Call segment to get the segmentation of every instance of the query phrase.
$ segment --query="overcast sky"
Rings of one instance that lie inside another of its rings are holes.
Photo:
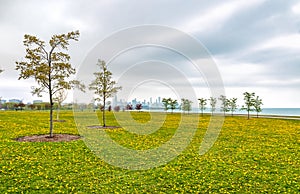
[[[47,42],[52,35],[64,33],[74,30],[79,30],[81,34],[79,42],[71,42],[69,52],[72,64],[78,68],[92,49],[102,40],[117,31],[130,27],[149,24],[168,26],[177,29],[190,35],[195,38],[205,46],[218,67],[224,83],[226,94],[229,98],[238,97],[240,106],[243,98],[242,92],[254,92],[263,99],[264,107],[300,107],[300,2],[296,0],[283,1],[277,0],[225,1],[221,0],[203,1],[138,1],[106,1],[102,0],[96,1],[66,1],[12,0],[6,1],[0,0],[0,29],[1,33],[0,40],[1,44],[0,51],[0,68],[5,70],[0,76],[0,96],[7,100],[13,98],[22,99],[26,103],[39,98],[31,96],[30,87],[34,84],[33,80],[17,80],[19,74],[15,70],[15,62],[24,59],[25,51],[22,41],[24,34],[36,35]]]

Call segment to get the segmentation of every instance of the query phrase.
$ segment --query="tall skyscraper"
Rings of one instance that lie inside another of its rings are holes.
[[[113,105],[116,106],[118,105],[117,96],[117,95],[114,96]]]

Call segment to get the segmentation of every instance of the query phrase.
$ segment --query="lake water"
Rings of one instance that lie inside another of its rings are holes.
[[[263,111],[258,114],[260,115],[274,115],[291,116],[300,116],[300,108],[264,108],[261,110]],[[244,111],[238,110],[237,110],[233,113],[236,114],[247,114],[247,112],[243,110]],[[191,111],[193,113],[198,113],[202,112],[198,109],[196,108]],[[205,113],[209,113],[211,112],[209,108],[208,108],[203,111]],[[176,112],[180,112],[182,111],[177,109],[173,111]],[[153,111],[163,111],[163,109],[159,110],[150,110]],[[256,114],[256,112],[250,112],[250,114]],[[229,112],[226,114],[231,114],[231,112]],[[168,110],[168,112],[171,112],[171,110]]]
[[[272,115],[278,115],[295,116],[300,116],[300,108],[265,108],[264,110],[263,108],[261,114]]]
[[[293,116],[300,116],[300,108],[265,108],[261,110],[263,111],[258,114],[262,115],[276,115]],[[236,114],[247,114],[247,112],[243,110],[244,111],[239,110],[235,110],[237,111],[233,113]],[[204,112],[208,113],[211,111],[208,109]],[[256,112],[250,112],[250,114],[256,114]]]

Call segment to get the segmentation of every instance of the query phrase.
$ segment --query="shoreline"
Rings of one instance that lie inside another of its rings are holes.
[[[258,114],[258,117],[257,116],[256,114],[249,114],[250,118],[267,118],[279,119],[296,120],[300,120],[300,115],[286,115],[268,114]],[[243,113],[244,114],[238,113],[232,115],[234,116],[247,117],[247,114]],[[202,113],[200,112],[196,112],[192,111],[188,114],[197,114],[201,115]],[[227,113],[226,112],[225,117],[230,117],[232,116],[231,113]],[[224,114],[219,112],[214,114],[217,115],[224,116]],[[181,114],[181,113],[185,114],[183,112],[175,111],[173,113]],[[203,114],[211,116],[211,113],[204,112]],[[162,111],[152,111],[155,112],[164,112]],[[146,112],[150,110],[148,110],[141,110]],[[172,112],[167,112],[170,113]],[[135,111],[134,109],[133,111]],[[151,110],[150,112],[152,112]]]
[[[266,114],[262,114],[260,115],[259,113],[258,117],[257,116],[256,114],[249,114],[250,118],[270,118],[275,119],[279,119],[296,120],[300,120],[300,116],[286,115],[275,115],[269,114],[271,115]],[[225,117],[239,116],[240,117],[247,117],[247,114],[233,114],[233,115],[229,113],[227,113],[226,112]],[[218,114],[214,114],[217,115],[224,116],[224,114],[222,113],[216,113]],[[205,115],[212,115],[209,113],[202,113]],[[193,113],[196,114],[202,114],[200,113]]]
[[[295,120],[300,120],[300,116],[283,115],[275,115],[269,114],[271,115],[266,114],[258,115],[258,117],[257,116],[256,114],[250,114],[250,118],[266,118],[280,119]],[[233,114],[233,116],[242,116],[247,117],[247,114]],[[225,115],[228,116],[232,116],[230,115]]]
[[[300,120],[300,116],[284,115],[275,115],[269,114],[271,115],[266,114],[262,114],[260,115],[259,113],[258,117],[257,116],[256,114],[249,114],[250,118],[266,118],[274,119],[278,119],[295,120]],[[234,114],[232,115],[228,113],[227,114],[226,112],[225,117],[236,117],[234,116],[243,117],[247,117],[247,114]],[[223,112],[222,114],[219,113],[215,115],[219,115],[224,116]],[[212,115],[209,113],[204,113],[204,115]],[[198,113],[193,113],[196,114],[200,114]]]

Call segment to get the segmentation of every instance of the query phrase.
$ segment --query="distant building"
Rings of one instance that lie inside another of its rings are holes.
[[[119,105],[118,104],[117,94],[116,96],[115,94],[113,101],[112,105],[113,104],[115,106]]]
[[[132,100],[132,104],[134,107],[137,103],[137,99],[136,98]]]
[[[37,104],[42,103],[44,102],[41,100],[35,100],[34,99],[33,104]]]
[[[15,99],[9,99],[9,102],[12,103],[21,103],[22,101],[23,100]]]

